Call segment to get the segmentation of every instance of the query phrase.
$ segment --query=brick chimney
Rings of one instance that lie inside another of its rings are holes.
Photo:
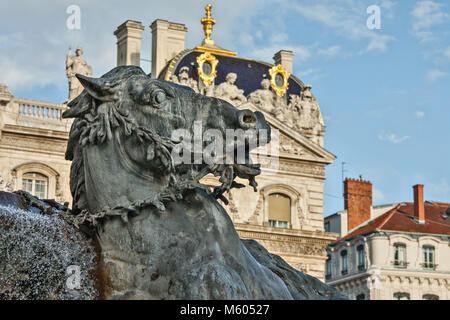
[[[414,217],[420,222],[425,222],[425,212],[424,201],[424,197],[423,193],[424,185],[419,184],[414,186],[413,185],[414,195]]]
[[[372,199],[372,184],[368,181],[364,181],[361,176],[360,180],[347,178],[344,182],[345,208],[347,211],[347,230],[349,231],[354,228],[366,221],[370,219],[371,215]]]

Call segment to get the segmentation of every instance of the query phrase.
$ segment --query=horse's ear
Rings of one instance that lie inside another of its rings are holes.
[[[118,83],[112,83],[108,80],[100,78],[91,78],[80,74],[76,74],[76,76],[80,82],[89,94],[96,99],[104,102],[108,102],[115,101],[117,98]]]

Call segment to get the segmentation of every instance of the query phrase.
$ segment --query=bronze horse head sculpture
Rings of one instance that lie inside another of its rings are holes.
[[[292,268],[279,257],[271,254],[256,242],[240,239],[228,214],[216,199],[226,200],[223,193],[231,188],[244,186],[234,181],[236,177],[245,178],[256,189],[255,178],[261,171],[259,166],[251,162],[250,155],[251,150],[270,141],[270,129],[262,113],[238,109],[225,101],[195,93],[189,88],[165,81],[150,78],[139,67],[124,66],[115,68],[98,79],[76,75],[86,90],[69,104],[70,109],[63,114],[63,118],[74,118],[65,158],[72,160],[70,183],[73,200],[73,220],[75,225],[87,224],[94,227],[100,248],[106,277],[103,296],[118,299],[319,299],[342,298],[340,293],[317,280]],[[207,174],[219,175],[221,184],[212,191],[198,181]],[[244,139],[227,139],[228,130],[245,130]],[[196,131],[199,126],[213,131],[206,139]],[[212,161],[204,161],[206,153],[210,153]]]

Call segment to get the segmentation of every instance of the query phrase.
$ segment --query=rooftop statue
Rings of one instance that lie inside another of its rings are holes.
[[[171,81],[175,83],[183,85],[189,87],[198,93],[199,92],[198,85],[197,81],[189,77],[189,68],[185,66],[181,68],[179,72],[178,77],[175,75],[173,75]]]
[[[66,57],[66,74],[68,79],[69,85],[69,96],[67,102],[71,101],[73,99],[79,95],[83,90],[83,88],[78,80],[75,75],[80,74],[86,76],[92,76],[93,72],[92,67],[88,65],[86,61],[82,58],[83,50],[81,46],[78,46],[75,51],[75,55],[71,55],[71,47]]]
[[[244,90],[240,89],[234,84],[237,78],[236,73],[229,73],[226,77],[226,81],[220,84],[215,88],[214,95],[216,98],[220,98],[234,105],[239,105],[247,101],[246,97],[244,95]]]
[[[249,95],[249,101],[253,103],[254,105],[259,107],[264,111],[272,114],[274,111],[274,95],[273,91],[270,90],[270,80],[264,78],[261,82],[261,89],[259,89],[253,92]]]

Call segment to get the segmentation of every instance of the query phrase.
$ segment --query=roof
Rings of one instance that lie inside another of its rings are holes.
[[[217,54],[213,54],[219,61],[217,68],[217,75],[215,79],[215,84],[217,85],[225,81],[227,74],[232,72],[237,74],[237,78],[235,84],[238,88],[244,90],[245,97],[256,90],[261,88],[261,80],[270,78],[269,70],[275,65],[260,61],[233,56],[228,56]],[[189,76],[198,82],[197,66],[196,57],[203,53],[195,50],[185,50],[168,62],[165,67],[157,77],[161,79],[170,80],[170,75],[175,74],[177,75],[182,67],[189,67]],[[285,96],[287,97],[291,94],[299,95],[305,84],[295,76],[290,75],[288,82],[289,86]]]
[[[431,234],[450,235],[450,218],[445,219],[443,216],[450,208],[450,203],[438,202],[432,202],[428,201],[424,203],[425,211],[425,223],[418,223],[414,216],[414,203],[400,203],[390,210],[374,219],[370,220],[359,227],[350,232],[348,235],[333,242],[329,245],[334,245],[342,241],[348,240],[357,236],[371,233],[375,231],[390,231],[414,233]]]

